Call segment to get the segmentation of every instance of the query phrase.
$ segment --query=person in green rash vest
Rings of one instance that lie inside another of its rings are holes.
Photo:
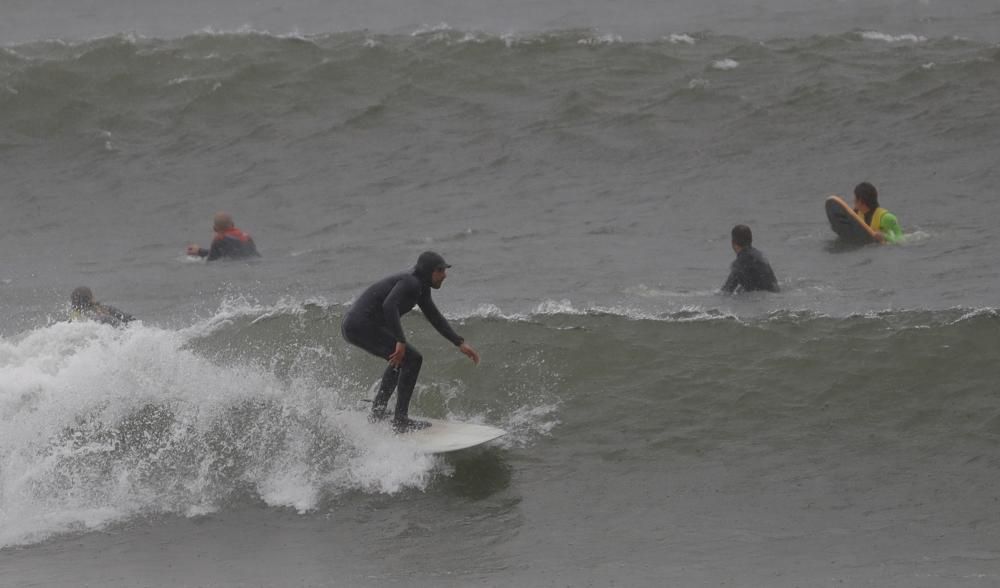
[[[896,216],[880,206],[878,200],[878,191],[871,183],[863,182],[854,187],[854,210],[863,218],[865,223],[875,232],[877,240],[881,243],[896,243],[900,241],[903,235]]]

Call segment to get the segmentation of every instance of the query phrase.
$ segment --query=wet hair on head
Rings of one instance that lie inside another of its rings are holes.
[[[860,200],[869,208],[873,210],[877,209],[879,206],[877,189],[870,182],[863,182],[854,187],[854,195]]]
[[[752,245],[752,233],[750,228],[747,225],[739,224],[734,226],[731,232],[732,239],[732,243],[740,247],[746,247]]]
[[[221,211],[215,214],[213,218],[213,228],[217,231],[224,231],[234,227],[234,222],[231,214]]]

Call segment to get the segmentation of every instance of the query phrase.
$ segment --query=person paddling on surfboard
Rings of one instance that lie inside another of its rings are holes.
[[[748,226],[740,224],[733,227],[731,233],[733,249],[736,253],[736,259],[732,262],[730,275],[720,290],[725,293],[744,292],[762,290],[774,292],[779,291],[776,277],[770,265],[762,252],[752,246],[752,232]]]
[[[875,238],[881,243],[898,243],[902,237],[902,231],[898,223],[897,217],[879,205],[877,189],[870,183],[863,182],[854,187],[854,210],[875,233]]]
[[[219,259],[234,259],[232,260],[260,257],[254,242],[250,235],[235,226],[232,216],[225,212],[217,212],[213,218],[213,225],[214,235],[210,248],[206,249],[194,244],[189,244],[186,249],[187,255],[203,257],[208,261],[213,261]]]
[[[91,320],[116,327],[122,327],[134,320],[133,316],[112,306],[97,302],[90,288],[81,286],[72,291],[71,300],[70,321],[78,321]]]
[[[388,400],[398,387],[398,393],[392,426],[397,433],[428,427],[430,423],[408,419],[408,408],[423,359],[419,351],[407,342],[399,318],[417,306],[435,329],[475,363],[479,364],[479,354],[454,331],[431,299],[431,289],[440,289],[447,275],[446,269],[451,267],[440,254],[426,250],[418,258],[416,265],[411,271],[391,275],[373,284],[362,293],[343,319],[342,335],[347,342],[388,361],[378,392],[374,400],[370,420],[374,423],[385,419]]]

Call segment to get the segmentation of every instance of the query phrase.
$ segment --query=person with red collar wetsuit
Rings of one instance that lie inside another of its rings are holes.
[[[235,227],[232,216],[225,212],[218,212],[213,219],[213,227],[215,234],[209,249],[202,248],[195,244],[187,245],[187,255],[203,257],[208,261],[213,261],[219,259],[230,259],[234,260],[251,258],[260,256],[253,240],[249,234]]]
[[[418,306],[433,327],[475,363],[479,363],[479,354],[452,329],[431,298],[431,290],[440,288],[446,276],[446,269],[450,267],[440,254],[428,250],[420,255],[412,271],[395,274],[382,279],[365,290],[344,317],[342,324],[342,335],[346,341],[370,353],[388,361],[378,392],[374,400],[370,420],[377,422],[385,418],[387,404],[394,390],[398,390],[392,429],[399,433],[427,427],[430,423],[408,419],[408,407],[422,363],[422,356],[418,350],[407,342],[400,320],[401,316]]]

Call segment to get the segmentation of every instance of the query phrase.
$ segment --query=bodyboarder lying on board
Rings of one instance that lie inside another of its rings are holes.
[[[435,329],[475,363],[479,363],[479,354],[454,331],[431,299],[431,290],[440,288],[447,275],[445,270],[450,267],[441,255],[431,251],[426,251],[419,256],[415,266],[411,271],[395,274],[379,280],[364,291],[343,318],[342,335],[346,341],[370,353],[388,361],[378,392],[374,400],[370,420],[376,422],[384,419],[389,398],[398,387],[398,393],[392,426],[397,433],[428,427],[430,423],[408,419],[408,408],[422,363],[422,356],[418,350],[407,342],[399,318],[417,306]]]

